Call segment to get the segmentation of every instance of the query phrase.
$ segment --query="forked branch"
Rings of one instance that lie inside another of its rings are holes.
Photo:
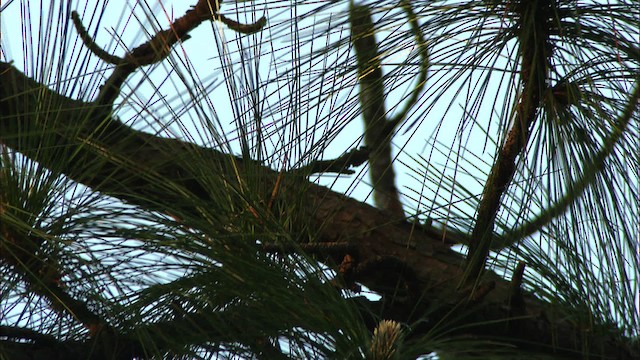
[[[104,85],[95,101],[102,105],[112,105],[119,94],[122,86],[128,77],[140,67],[153,64],[163,60],[171,53],[173,45],[188,38],[188,33],[197,27],[203,22],[209,20],[219,20],[235,31],[246,34],[254,33],[261,30],[266,23],[266,17],[261,17],[257,22],[250,24],[243,24],[227,18],[219,13],[221,1],[199,0],[197,4],[172,23],[168,29],[161,30],[145,43],[130,51],[122,58],[110,54],[98,46],[85,29],[77,12],[72,12],[72,20],[85,45],[93,53],[106,62],[117,66]]]
[[[395,184],[395,173],[393,167],[393,157],[391,143],[396,128],[404,119],[409,111],[415,104],[425,85],[429,60],[427,47],[422,32],[409,2],[402,0],[400,3],[406,14],[420,54],[420,70],[417,83],[403,109],[392,119],[387,119],[387,111],[385,105],[385,94],[381,58],[375,36],[375,29],[370,8],[365,5],[355,5],[351,0],[350,7],[351,39],[356,54],[358,78],[360,85],[359,99],[365,127],[364,136],[365,145],[370,149],[369,166],[370,176],[373,188],[373,195],[376,206],[386,211],[396,218],[404,218],[404,213],[398,190]]]

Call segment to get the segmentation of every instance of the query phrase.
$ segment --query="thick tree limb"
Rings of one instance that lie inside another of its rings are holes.
[[[622,112],[613,124],[610,134],[603,139],[601,148],[587,161],[583,167],[585,169],[581,176],[568,186],[567,193],[553,204],[539,212],[535,217],[516,228],[510,230],[502,236],[500,240],[492,242],[492,250],[499,250],[535,233],[548,224],[554,219],[563,214],[569,209],[572,204],[583,195],[590,185],[594,183],[598,176],[605,168],[607,160],[614,151],[616,146],[623,137],[628,127],[633,120],[635,115],[637,119],[638,103],[640,99],[640,77],[635,82],[635,87],[629,98],[629,101]]]
[[[147,358],[158,353],[168,352],[173,347],[183,350],[178,344],[190,343],[198,345],[211,344],[232,344],[244,341],[252,343],[261,336],[260,329],[247,327],[240,311],[210,311],[187,314],[173,320],[148,324],[123,334],[102,333],[95,337],[84,340],[59,340],[45,334],[13,327],[0,326],[0,353],[13,360],[43,359],[86,360],[125,360]],[[254,349],[258,353],[268,351],[266,346]],[[264,358],[279,359],[275,355]],[[241,333],[243,338],[234,337]]]
[[[101,192],[143,207],[160,211],[181,204],[180,212],[193,213],[198,211],[184,198],[192,198],[204,204],[211,200],[208,184],[211,180],[203,177],[203,173],[219,174],[220,180],[232,185],[248,173],[257,176],[256,168],[260,170],[261,181],[269,191],[277,181],[278,173],[268,168],[230,155],[177,140],[157,137],[133,130],[110,116],[110,109],[61,96],[27,77],[7,63],[0,63],[0,142],[50,169]],[[415,286],[421,300],[415,307],[428,303],[450,304],[451,309],[457,308],[468,299],[456,289],[462,274],[462,256],[453,252],[443,243],[441,231],[431,228],[424,232],[413,232],[411,224],[401,221],[390,221],[384,212],[318,185],[301,180],[299,176],[284,177],[277,200],[288,206],[300,206],[300,224],[320,242],[345,242],[356,248],[353,255],[360,263],[380,257],[393,257],[405,263],[416,278]],[[522,348],[540,347],[547,353],[579,354],[583,351],[593,351],[622,359],[632,358],[628,345],[621,343],[624,339],[616,335],[600,339],[579,325],[560,320],[562,314],[554,315],[548,304],[529,294],[524,294],[526,314],[517,320],[517,332],[509,320],[510,310],[505,304],[512,293],[512,284],[487,271],[482,281],[495,282],[495,288],[478,301],[465,319],[483,325],[463,327],[465,334],[477,338],[496,338]],[[401,321],[415,321],[422,314],[417,311]],[[195,172],[197,166],[208,166],[216,170]],[[362,283],[375,288],[374,280],[365,278]],[[447,317],[449,312],[433,314],[429,318]],[[248,166],[253,167],[251,172],[243,172]],[[416,328],[416,333],[429,330]]]

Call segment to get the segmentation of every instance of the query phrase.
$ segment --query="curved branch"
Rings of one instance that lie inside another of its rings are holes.
[[[393,167],[393,163],[391,143],[396,124],[388,121],[386,115],[384,84],[379,51],[375,36],[375,30],[370,9],[364,5],[355,5],[351,0],[350,5],[349,20],[351,24],[351,40],[356,53],[358,78],[360,85],[359,98],[362,115],[365,127],[364,134],[365,145],[370,149],[369,160],[369,169],[373,190],[373,196],[376,206],[386,211],[391,215],[399,219],[405,217],[399,193],[395,184],[395,173]]]
[[[101,105],[111,106],[119,94],[122,86],[128,77],[140,67],[160,62],[170,54],[173,46],[179,41],[184,41],[189,37],[188,33],[207,20],[220,20],[235,31],[248,34],[259,31],[266,23],[266,18],[262,17],[254,24],[242,24],[219,15],[219,0],[213,3],[209,0],[199,0],[197,4],[190,9],[182,16],[171,23],[168,29],[159,31],[145,43],[129,52],[122,58],[108,54],[105,50],[101,49],[88,34],[81,21],[77,12],[72,12],[72,18],[75,26],[86,47],[93,53],[101,59],[117,66],[114,70],[101,89],[95,101]]]
[[[224,15],[220,15],[220,21],[227,25],[231,29],[237,32],[245,34],[252,34],[260,31],[266,25],[267,21],[266,17],[262,16],[259,20],[253,23],[247,24],[243,24],[228,18]]]
[[[294,169],[290,172],[307,176],[316,173],[329,173],[346,174],[348,175],[356,172],[349,167],[359,166],[363,164],[368,158],[370,152],[367,147],[361,147],[359,148],[355,148],[335,159],[329,160],[315,160],[308,164],[299,168]]]
[[[392,126],[395,128],[403,121],[410,110],[416,103],[423,90],[427,80],[428,69],[430,60],[429,59],[429,53],[426,41],[424,35],[409,1],[407,0],[401,0],[400,3],[406,13],[412,33],[414,34],[416,44],[419,50],[420,57],[419,74],[416,87],[413,90],[410,98],[405,103],[403,108],[391,121]]]
[[[116,65],[120,65],[125,63],[124,59],[114,55],[110,54],[99,46],[88,33],[86,29],[83,25],[78,13],[76,11],[72,11],[71,15],[74,25],[84,44],[92,53],[102,60],[110,64]]]
[[[380,56],[375,38],[375,29],[369,8],[364,5],[355,5],[351,0],[349,19],[351,24],[352,40],[357,60],[357,68],[360,85],[359,97],[365,128],[364,138],[366,146],[370,148],[369,167],[373,190],[374,201],[378,207],[387,211],[392,215],[398,218],[404,217],[403,209],[395,182],[391,144],[395,130],[415,104],[423,90],[426,83],[429,60],[428,49],[423,34],[411,5],[407,0],[401,0],[400,3],[406,14],[420,54],[420,70],[416,85],[401,111],[391,119],[387,119],[387,112],[384,101],[385,97],[384,84]]]

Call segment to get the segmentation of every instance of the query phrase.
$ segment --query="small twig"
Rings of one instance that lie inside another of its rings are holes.
[[[266,25],[267,21],[266,17],[262,16],[259,20],[253,23],[247,24],[243,24],[236,21],[230,19],[223,15],[220,15],[219,20],[226,25],[231,29],[237,32],[245,34],[252,34],[260,31]]]
[[[332,160],[317,160],[297,169],[292,170],[293,172],[307,175],[317,173],[353,174],[355,171],[348,168],[359,166],[366,162],[369,156],[369,149],[366,147],[361,147],[359,148],[353,149],[337,158]]]
[[[525,305],[524,299],[522,291],[522,287],[523,277],[525,268],[525,264],[523,261],[519,261],[513,273],[510,286],[511,286],[509,298],[509,305],[512,310],[516,310],[519,314],[523,314]]]
[[[429,64],[429,54],[427,44],[423,33],[417,20],[417,17],[413,10],[412,6],[408,0],[401,0],[400,3],[406,13],[411,30],[414,35],[416,44],[418,48],[420,56],[419,74],[416,85],[411,94],[411,97],[406,102],[402,110],[390,121],[393,127],[396,128],[405,118],[408,113],[416,103],[426,84]]]
[[[270,212],[273,206],[273,204],[276,198],[281,185],[282,180],[284,172],[285,171],[280,171],[276,179],[276,183],[274,185],[269,201],[267,205],[267,211]]]
[[[81,39],[86,47],[95,55],[102,60],[110,64],[116,65],[120,65],[125,63],[125,59],[110,54],[99,46],[89,34],[85,27],[83,25],[79,16],[78,12],[72,10],[71,17],[75,27]]]

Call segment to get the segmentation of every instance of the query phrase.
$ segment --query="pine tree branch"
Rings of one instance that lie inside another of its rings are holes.
[[[211,201],[205,180],[190,166],[211,166],[211,172],[230,183],[249,166],[260,170],[268,188],[273,188],[279,175],[276,171],[230,155],[177,140],[158,137],[133,130],[111,117],[109,109],[59,95],[24,75],[9,64],[0,62],[0,142],[47,167],[93,189],[145,208],[161,211],[168,209],[186,214],[198,211],[183,198],[192,196],[205,204]],[[278,200],[285,204],[302,204],[299,213],[302,225],[318,242],[347,243],[355,247],[360,263],[375,259],[379,256],[392,256],[403,262],[415,276],[415,287],[421,301],[449,303],[455,308],[460,299],[456,287],[463,273],[463,256],[452,252],[435,231],[422,232],[412,231],[413,225],[403,221],[390,221],[387,213],[313,183],[302,183],[297,175],[293,179],[286,175],[278,195]],[[630,347],[620,335],[601,337],[587,332],[577,324],[557,319],[547,303],[530,294],[524,294],[526,313],[517,324],[522,331],[515,333],[505,326],[511,314],[504,304],[512,293],[512,284],[486,270],[482,280],[495,283],[495,288],[487,293],[473,308],[483,307],[471,318],[484,326],[464,327],[466,333],[481,337],[489,334],[520,347],[540,346],[548,352],[563,351],[575,354],[596,349],[599,353],[615,354],[621,359],[631,359]],[[49,112],[38,111],[39,104],[50,104]],[[445,318],[449,313],[433,314],[433,319]],[[592,344],[594,348],[582,348],[583,342]],[[417,311],[418,318],[398,319],[407,322],[420,319]],[[428,327],[414,331],[430,331]],[[266,192],[265,201],[271,195]],[[206,163],[195,160],[206,159]],[[341,257],[333,261],[340,263]]]
[[[602,140],[603,144],[600,150],[583,167],[585,170],[581,177],[568,186],[568,193],[551,206],[543,210],[533,219],[525,223],[518,227],[507,232],[491,244],[491,249],[500,249],[513,244],[519,240],[531,235],[538,231],[551,222],[552,220],[565,213],[568,208],[578,199],[582,196],[589,186],[596,180],[598,175],[605,169],[606,161],[613,152],[615,146],[623,136],[634,115],[637,111],[637,107],[640,96],[640,79],[636,79],[635,88],[631,94],[624,110],[616,120],[612,127],[611,134]]]
[[[360,86],[359,99],[365,128],[364,143],[370,151],[369,158],[369,168],[373,189],[373,195],[376,206],[387,211],[392,215],[398,218],[404,218],[404,213],[398,190],[395,184],[396,177],[393,165],[391,142],[396,129],[416,103],[426,84],[429,59],[427,44],[410,2],[403,0],[399,3],[407,15],[407,20],[413,33],[420,56],[419,73],[416,84],[404,106],[392,119],[388,119],[385,104],[385,95],[381,59],[375,37],[375,30],[370,9],[365,5],[355,5],[351,0],[350,9],[351,37],[357,60],[357,69]]]
[[[240,311],[211,311],[206,313],[200,312],[188,314],[176,319],[142,325],[122,334],[101,333],[92,338],[80,340],[60,340],[28,329],[0,326],[0,353],[10,359],[27,360],[47,359],[82,360],[86,359],[99,360],[118,360],[147,359],[158,354],[169,353],[173,350],[184,351],[184,344],[194,345],[205,344],[233,345],[239,342],[253,343],[262,336],[258,328],[247,328]],[[258,352],[273,354],[266,344],[255,349]],[[229,334],[243,333],[243,338],[234,337]],[[241,328],[242,331],[229,331],[233,328]],[[276,359],[279,357],[268,357]]]
[[[307,176],[316,173],[322,173],[353,174],[355,171],[349,168],[362,165],[368,158],[369,153],[369,149],[365,147],[361,147],[359,148],[355,148],[335,159],[331,160],[316,160],[307,165],[301,167],[293,170],[292,172]]]
[[[513,5],[518,17],[518,25],[515,31],[519,41],[521,63],[521,85],[523,90],[516,108],[513,124],[500,150],[483,189],[482,198],[478,207],[475,225],[471,237],[464,280],[464,284],[475,281],[483,270],[491,247],[496,216],[500,207],[502,198],[515,174],[517,163],[517,158],[524,153],[529,137],[531,128],[537,117],[541,96],[543,92],[548,74],[549,57],[552,55],[550,39],[550,23],[553,19],[553,6],[549,0],[539,2],[519,1]]]
[[[160,62],[170,54],[175,43],[188,39],[188,33],[205,21],[212,20],[220,20],[233,30],[241,33],[250,34],[261,30],[266,23],[266,18],[262,17],[254,24],[242,24],[219,14],[219,8],[221,1],[200,0],[182,16],[175,20],[168,29],[157,32],[151,39],[130,51],[122,58],[112,55],[100,48],[90,36],[83,25],[79,15],[75,11],[71,14],[74,25],[85,45],[93,53],[101,59],[116,66],[113,72],[101,89],[95,102],[104,105],[112,105],[119,94],[122,86],[128,77],[140,67]]]
[[[375,31],[370,8],[365,5],[355,5],[352,0],[350,7],[351,38],[356,55],[358,78],[360,85],[359,99],[364,125],[364,144],[370,149],[369,158],[369,169],[373,192],[374,201],[377,206],[396,218],[401,219],[404,215],[399,193],[395,184],[396,178],[393,163],[391,143],[397,123],[390,122],[387,118],[383,77],[380,55],[375,37]]]

